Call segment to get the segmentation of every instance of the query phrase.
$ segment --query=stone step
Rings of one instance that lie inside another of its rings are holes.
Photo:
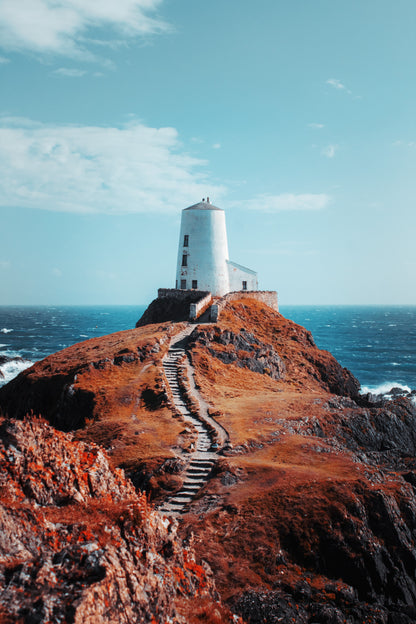
[[[214,462],[213,461],[199,460],[192,460],[190,463],[189,468],[203,468],[210,469],[214,466]]]
[[[205,472],[198,471],[192,472],[188,470],[185,474],[185,479],[193,479],[191,480],[199,479],[203,480],[207,479],[210,473],[210,470],[204,471]]]
[[[171,501],[167,504],[170,506],[170,510],[175,512],[179,512],[180,511],[184,508],[185,504],[186,503],[182,502]]]
[[[195,492],[199,490],[197,489],[200,489],[200,485],[198,483],[192,482],[184,482],[182,486],[181,491],[186,489],[187,490]],[[205,483],[205,482],[206,481],[202,482]]]
[[[182,497],[174,498],[169,501],[170,504],[173,505],[179,505],[183,507],[184,506],[189,503],[192,499],[192,496],[184,496]]]
[[[205,481],[198,482],[192,481],[184,481],[183,485],[182,486],[181,491],[186,490],[191,491],[195,493],[208,481],[203,480]]]
[[[207,480],[211,471],[209,470],[201,472],[202,471],[190,471],[189,469],[185,472],[184,476],[184,480],[192,479],[193,483],[196,479]]]
[[[182,488],[191,491],[191,490],[195,492],[199,490],[202,486],[208,482],[208,479],[201,479],[201,481],[192,480],[188,480],[188,478],[186,478],[186,479],[183,483]]]

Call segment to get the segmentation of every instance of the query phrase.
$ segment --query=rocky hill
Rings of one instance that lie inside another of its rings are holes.
[[[209,412],[229,434],[229,444],[220,453],[211,477],[179,519],[179,534],[186,544],[192,537],[197,565],[211,567],[222,600],[249,623],[406,624],[416,621],[416,500],[416,407],[408,397],[376,402],[359,395],[359,382],[328,353],[317,348],[310,333],[259,302],[246,297],[228,304],[217,323],[195,326],[186,346],[198,391],[209,405]],[[55,428],[74,432],[72,444],[95,443],[108,451],[112,467],[125,467],[135,486],[144,489],[156,504],[181,486],[192,434],[172,412],[162,361],[171,337],[184,329],[184,323],[160,322],[156,323],[76,345],[41,361],[0,390],[0,406],[10,419],[40,414]]]
[[[212,575],[207,566],[196,564],[192,548],[183,546],[177,535],[177,523],[171,519],[163,519],[148,503],[145,494],[138,494],[120,470],[111,471],[105,454],[95,445],[75,442],[71,435],[59,432],[37,419],[21,421],[1,419],[0,429],[0,623],[77,623],[81,624],[146,622],[150,623],[167,622],[183,623],[204,621],[216,623],[234,621],[229,611],[218,602]]]

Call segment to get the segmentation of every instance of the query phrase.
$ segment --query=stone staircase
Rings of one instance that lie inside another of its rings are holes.
[[[160,512],[171,514],[183,512],[197,492],[207,481],[217,457],[216,453],[211,451],[212,440],[208,429],[204,422],[190,413],[183,398],[178,379],[179,371],[181,367],[180,363],[185,354],[185,346],[189,335],[195,327],[190,325],[172,340],[169,350],[163,361],[164,372],[172,394],[175,408],[182,416],[185,421],[191,423],[196,429],[198,436],[195,450],[187,469],[184,474],[184,481],[181,489],[175,494],[163,502],[159,508]]]

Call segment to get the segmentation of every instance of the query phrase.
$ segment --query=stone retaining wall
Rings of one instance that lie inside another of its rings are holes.
[[[208,293],[205,297],[195,302],[190,304],[189,317],[191,321],[195,320],[205,312],[210,306],[212,302],[212,294]]]
[[[158,288],[158,299],[162,298],[167,297],[175,299],[180,300],[186,299],[196,301],[205,297],[211,293],[209,291],[189,290],[174,289],[164,288]]]
[[[211,308],[211,321],[216,322],[221,312],[229,302],[244,298],[248,298],[255,299],[264,303],[279,313],[278,302],[278,296],[276,291],[235,291],[225,295],[213,304]]]

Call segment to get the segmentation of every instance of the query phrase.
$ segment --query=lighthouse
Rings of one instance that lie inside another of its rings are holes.
[[[257,273],[229,260],[225,216],[225,211],[211,204],[209,198],[184,209],[182,213],[178,253],[176,280],[176,289],[189,290],[209,291],[215,296],[222,296],[231,291],[244,290],[258,290]]]

